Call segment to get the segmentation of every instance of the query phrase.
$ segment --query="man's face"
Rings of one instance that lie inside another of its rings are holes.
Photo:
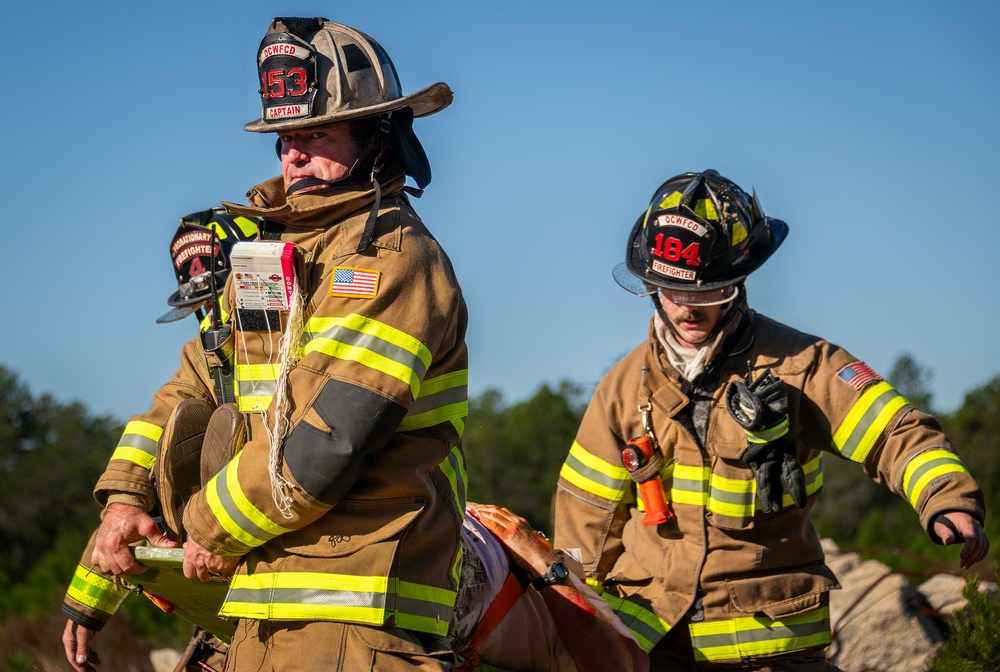
[[[690,347],[696,347],[702,345],[712,332],[724,314],[732,304],[728,303],[713,305],[692,305],[680,303],[675,303],[669,299],[665,292],[660,292],[660,300],[663,310],[674,329],[681,343]]]
[[[313,177],[328,181],[337,181],[347,176],[360,156],[361,150],[351,129],[351,122],[341,122],[324,125],[287,131],[279,133],[282,172],[286,190],[302,178]],[[323,188],[321,185],[301,190],[304,192]]]

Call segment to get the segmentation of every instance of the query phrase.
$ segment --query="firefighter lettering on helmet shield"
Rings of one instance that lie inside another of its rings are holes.
[[[748,308],[745,280],[779,248],[789,231],[785,222],[764,216],[756,198],[714,171],[676,175],[658,188],[629,235],[625,260],[613,273],[618,283],[631,293],[652,298],[654,311],[645,340],[610,370],[598,386],[559,476],[554,539],[558,548],[579,549],[587,577],[604,585],[604,596],[650,654],[651,670],[836,670],[823,656],[830,639],[828,591],[837,588],[808,515],[821,490],[824,459],[847,459],[909,501],[930,538],[941,544],[964,543],[960,563],[966,568],[985,557],[990,546],[981,528],[985,514],[981,491],[935,420],[914,407],[868,365],[837,346],[774,321]],[[659,474],[668,513],[652,518],[644,513],[652,490],[637,487]],[[649,474],[630,446],[648,441],[656,450]]]
[[[157,393],[151,410],[133,417],[94,492],[106,509],[92,559],[101,571],[115,575],[139,571],[127,544],[146,538],[163,544],[148,513],[155,498],[149,476],[159,442],[173,430],[196,435],[196,424],[229,428],[207,434],[206,441],[223,441],[234,457],[187,501],[182,513],[186,576],[231,582],[221,615],[238,622],[225,669],[258,669],[263,662],[276,669],[449,669],[454,658],[445,641],[457,590],[465,484],[464,454],[461,440],[467,408],[466,305],[448,257],[413,210],[409,200],[431,181],[430,164],[412,129],[413,118],[434,114],[451,104],[451,90],[442,82],[405,96],[387,53],[376,41],[358,30],[320,18],[285,17],[272,20],[257,51],[262,114],[244,126],[250,132],[275,133],[282,173],[248,191],[249,205],[224,204],[230,214],[263,218],[258,241],[238,244],[217,315],[173,379]],[[215,408],[217,375],[228,368],[233,374],[222,390],[234,398],[206,417],[204,405]],[[181,401],[196,400],[178,417]],[[418,189],[404,186],[409,175]]]

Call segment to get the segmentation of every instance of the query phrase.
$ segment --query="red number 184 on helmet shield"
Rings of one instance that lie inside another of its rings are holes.
[[[626,261],[615,268],[613,274],[619,285],[636,295],[649,295],[661,289],[688,296],[686,303],[722,303],[736,295],[723,288],[734,286],[763,264],[783,242],[789,230],[785,222],[764,216],[755,196],[749,196],[737,185],[711,169],[700,173],[688,173],[671,178],[657,189],[646,211],[636,222],[630,234],[626,251]],[[694,293],[703,293],[708,301],[701,301]]]

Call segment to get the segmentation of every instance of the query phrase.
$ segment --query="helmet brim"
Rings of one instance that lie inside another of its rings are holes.
[[[626,251],[626,261],[617,265],[613,270],[613,277],[621,287],[638,296],[646,296],[652,294],[651,288],[661,287],[675,290],[694,291],[715,289],[740,282],[766,262],[781,245],[788,235],[789,227],[784,221],[765,216],[765,226],[768,232],[767,247],[757,248],[748,263],[733,267],[730,272],[723,277],[695,284],[691,283],[672,282],[651,272],[642,256],[641,244],[639,240],[645,218],[644,212],[636,222],[630,234]]]
[[[180,320],[195,312],[198,308],[198,304],[191,304],[193,305],[177,306],[172,308],[163,315],[156,319],[156,323],[160,324],[172,322]]]
[[[446,83],[438,82],[416,92],[384,103],[350,110],[342,110],[326,115],[311,117],[303,117],[274,122],[266,122],[258,118],[244,124],[244,130],[251,132],[278,132],[370,117],[408,107],[412,109],[414,117],[423,117],[432,115],[448,107],[453,101],[453,92]]]

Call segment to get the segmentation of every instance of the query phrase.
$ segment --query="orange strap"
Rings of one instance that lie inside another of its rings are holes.
[[[507,577],[502,587],[481,618],[468,644],[460,653],[465,659],[462,665],[456,668],[456,672],[466,672],[473,669],[479,664],[478,655],[478,649],[495,628],[507,615],[524,592],[525,587],[521,580],[511,571]]]

